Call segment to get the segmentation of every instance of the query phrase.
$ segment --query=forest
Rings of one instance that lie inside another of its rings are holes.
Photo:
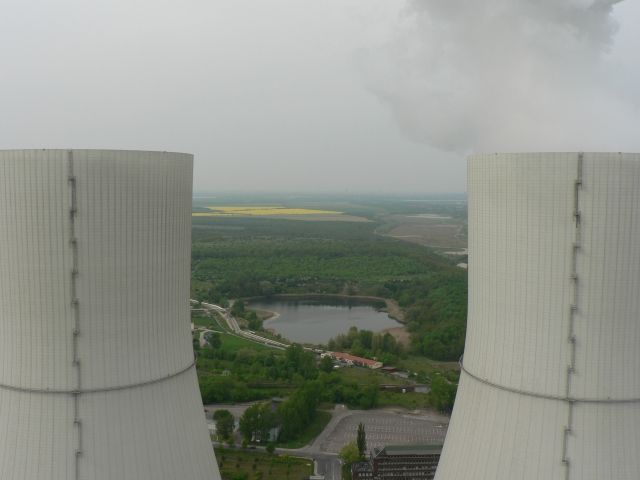
[[[454,262],[423,247],[380,236],[375,234],[376,222],[319,222],[256,218],[194,218],[192,266],[192,298],[225,305],[232,299],[288,293],[315,293],[377,296],[396,300],[405,312],[405,321],[411,336],[410,351],[435,360],[452,361],[461,357],[464,343],[467,301],[466,286],[466,271],[456,267]]]
[[[284,352],[247,341],[226,330],[207,334],[208,345],[201,349],[196,335],[194,339],[201,393],[205,404],[230,403],[264,400],[248,410],[240,421],[240,430],[246,442],[264,437],[271,428],[279,426],[279,445],[293,444],[309,437],[328,414],[322,408],[338,403],[362,410],[387,405],[403,405],[407,408],[431,407],[444,412],[451,411],[459,375],[456,370],[432,365],[431,361],[457,361],[462,353],[464,345],[467,301],[467,272],[457,267],[455,261],[429,248],[380,235],[376,232],[385,206],[374,204],[356,206],[350,215],[367,215],[371,222],[306,221],[272,218],[198,217],[193,219],[192,298],[231,307],[232,313],[243,320],[250,330],[261,330],[263,321],[251,310],[246,308],[243,299],[281,294],[317,294],[362,295],[395,300],[402,310],[404,322],[410,335],[410,345],[402,345],[392,335],[353,328],[343,333],[337,332],[326,348],[369,357],[413,371],[414,378],[403,381],[427,383],[430,387],[429,394],[395,393],[382,389],[380,385],[399,380],[362,368],[335,368],[328,357],[319,362],[313,352],[293,343]],[[401,204],[393,204],[393,212],[402,211]],[[283,399],[275,407],[273,397]],[[425,211],[414,205],[412,212]],[[195,320],[213,323],[211,318]]]
[[[316,354],[296,344],[291,344],[284,352],[264,349],[252,350],[228,342],[228,335],[222,335],[210,347],[196,349],[198,360],[198,374],[204,403],[229,403],[264,400],[247,409],[240,419],[239,429],[246,444],[256,441],[264,443],[270,429],[279,426],[278,443],[282,444],[304,438],[309,427],[324,413],[320,409],[320,405],[345,404],[354,409],[369,409],[379,406],[381,394],[378,381],[369,376],[366,384],[347,378],[346,369],[334,370],[332,361],[316,363]],[[431,380],[431,390],[425,397],[430,407],[446,412],[451,409],[455,395],[455,383],[443,375],[434,375]],[[269,400],[275,397],[286,398],[274,408]],[[229,368],[229,375],[219,375],[220,370]],[[221,435],[221,440],[229,440],[230,433]],[[374,374],[362,368],[364,374]],[[450,379],[457,380],[455,375]]]

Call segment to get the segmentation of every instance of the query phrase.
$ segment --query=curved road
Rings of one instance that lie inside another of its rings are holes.
[[[263,337],[254,333],[248,332],[241,329],[236,319],[229,313],[227,309],[217,305],[204,302],[200,302],[203,307],[208,310],[214,311],[220,314],[225,321],[229,329],[235,334],[243,337],[251,341],[265,345],[274,348],[281,349],[286,349],[290,345]],[[194,303],[198,301],[192,299],[191,302]]]

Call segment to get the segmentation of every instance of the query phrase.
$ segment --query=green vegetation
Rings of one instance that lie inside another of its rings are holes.
[[[427,381],[433,373],[438,372],[448,374],[452,371],[456,372],[459,368],[458,362],[441,362],[432,360],[420,355],[408,355],[402,357],[397,364],[398,368],[412,372],[416,372],[418,375],[418,379],[420,382]]]
[[[318,381],[312,381],[304,384],[298,389],[284,402],[280,406],[278,411],[281,429],[279,436],[279,440],[284,441],[290,441],[298,438],[315,420],[317,413],[317,407],[319,403],[323,387],[322,383]]]
[[[319,365],[320,370],[326,373],[331,373],[334,369],[333,365],[333,361],[331,357],[329,356],[325,356],[321,358]]]
[[[287,441],[279,441],[278,445],[283,448],[300,448],[311,443],[325,428],[331,419],[331,413],[323,410],[317,410],[314,418],[312,421],[295,439]]]
[[[361,423],[359,423],[357,433],[357,439],[356,441],[360,459],[364,459],[366,454],[367,447],[366,440],[366,434],[364,425]]]
[[[349,480],[351,479],[351,465],[356,462],[360,461],[361,458],[357,443],[354,441],[345,445],[341,450],[339,456],[343,463],[342,470],[342,478]]]
[[[320,401],[328,404],[343,403],[353,408],[365,409],[380,406],[396,405],[411,408],[424,408],[433,407],[446,411],[449,407],[451,392],[443,392],[435,387],[430,394],[394,393],[379,390],[380,384],[412,384],[413,380],[404,379],[366,368],[348,367],[323,371],[322,365],[328,365],[327,361],[316,363],[315,355],[294,344],[285,351],[274,350],[230,334],[218,334],[221,342],[217,348],[210,347],[196,348],[199,381],[204,403],[223,403],[265,400],[275,396],[294,397],[301,387],[315,388],[311,401],[316,407]],[[432,362],[425,358],[412,356],[402,360],[416,369],[418,382],[433,383],[432,379],[443,379],[455,390],[458,374],[456,370],[434,367]],[[308,424],[316,421],[315,413],[309,412],[300,428],[288,438],[282,437],[281,441],[289,443],[290,438],[296,443],[296,437],[302,435]]]
[[[218,410],[214,413],[213,418],[216,423],[216,428],[217,436],[219,441],[224,441],[229,440],[233,432],[235,424],[235,419],[233,415],[227,410]]]
[[[457,388],[457,384],[455,384],[446,379],[441,376],[434,376],[434,377],[431,383],[431,391],[429,395],[430,396],[432,405],[439,410],[445,412],[449,412],[452,410]]]
[[[403,393],[387,391],[382,391],[379,396],[378,401],[378,407],[401,407],[410,410],[432,408],[431,401],[429,395],[427,394],[411,392]]]
[[[344,382],[350,382],[362,385],[376,384],[381,385],[404,385],[413,383],[412,381],[396,376],[390,375],[378,370],[374,370],[366,368],[352,367],[345,367],[335,371]]]
[[[276,416],[269,403],[261,403],[250,406],[244,413],[240,419],[239,425],[239,429],[243,437],[244,442],[267,442],[271,440],[269,437],[269,431],[276,426]]]
[[[318,434],[330,420],[330,413],[317,410],[323,384],[318,381],[311,381],[305,383],[276,408],[269,402],[256,404],[248,408],[240,419],[239,429],[246,443],[255,442],[263,443],[277,440],[269,437],[269,432],[276,427],[279,431],[277,437],[278,444],[291,448],[302,447]]]
[[[325,208],[368,217],[372,222],[312,222],[267,218],[199,217],[193,219],[192,298],[230,307],[242,327],[261,332],[264,314],[246,308],[245,298],[281,294],[318,294],[361,295],[392,299],[401,307],[411,342],[403,347],[391,334],[380,334],[354,328],[331,339],[328,348],[379,360],[410,372],[411,378],[404,379],[361,368],[334,368],[330,359],[318,360],[315,354],[294,344],[284,351],[251,342],[230,332],[225,322],[216,314],[199,311],[193,317],[193,324],[213,331],[205,334],[206,346],[200,349],[199,332],[195,333],[194,340],[201,393],[205,403],[260,401],[282,396],[283,401],[262,403],[248,409],[239,424],[245,443],[258,442],[273,446],[268,435],[277,427],[279,445],[295,448],[305,445],[321,431],[330,419],[330,414],[320,408],[338,403],[361,409],[395,405],[411,408],[436,408],[445,412],[451,409],[458,379],[455,363],[463,351],[466,315],[466,272],[455,267],[455,262],[424,247],[380,236],[376,232],[383,227],[385,215],[401,215],[431,211],[423,205],[372,203],[366,204],[305,205],[309,208]],[[238,467],[225,465],[223,471],[252,478],[287,478],[286,474],[264,473],[257,466],[247,472],[238,458]],[[409,392],[404,394],[381,390],[381,384],[407,384],[417,382],[432,386],[429,394]],[[460,219],[465,211],[452,205],[450,215]]]
[[[317,377],[318,373],[315,363],[315,355],[302,349],[299,345],[292,346],[284,353],[231,334],[222,334],[220,348],[196,348],[198,375],[202,397],[205,404],[216,403],[243,402],[270,398],[274,396],[288,395],[292,389],[310,379]]]
[[[311,293],[367,295],[393,299],[404,309],[408,329],[411,333],[411,351],[436,360],[457,360],[463,349],[466,314],[466,272],[456,267],[453,262],[422,247],[375,235],[376,223],[322,222],[301,222],[293,220],[255,218],[194,218],[193,238],[192,298],[223,304],[230,298],[243,298],[288,293],[306,294]]]
[[[403,354],[404,350],[394,337],[388,333],[381,334],[366,330],[359,330],[355,327],[351,327],[347,334],[340,334],[328,342],[328,348],[332,351],[349,351],[355,355],[367,358],[377,358],[385,364],[396,363],[399,356]]]
[[[246,309],[245,302],[241,299],[234,301],[231,311],[232,315],[237,318],[245,321],[249,329],[249,330],[256,331],[262,330],[262,319],[259,318],[256,312],[252,310]]]
[[[307,478],[313,473],[313,463],[311,459],[287,456],[276,456],[272,454],[253,451],[238,450],[225,448],[216,448],[215,453],[223,480],[252,480],[256,479],[267,480],[283,480],[288,479],[295,480]]]

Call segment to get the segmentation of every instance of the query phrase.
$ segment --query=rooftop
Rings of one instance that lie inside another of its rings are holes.
[[[397,455],[419,455],[440,454],[442,450],[442,445],[392,445],[384,447],[381,451],[376,449],[375,456],[382,454],[385,454],[390,456]]]

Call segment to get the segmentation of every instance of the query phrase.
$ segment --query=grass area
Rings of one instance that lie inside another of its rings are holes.
[[[343,379],[361,384],[375,384],[398,385],[411,384],[412,382],[405,379],[366,368],[352,367],[345,367],[335,370]]]
[[[195,326],[200,327],[218,327],[215,319],[209,316],[200,314],[198,315],[192,315],[191,320]]]
[[[421,372],[425,374],[430,375],[436,372],[442,372],[450,370],[459,371],[459,366],[457,362],[441,362],[432,360],[422,356],[410,355],[398,361],[398,368],[412,372]]]
[[[226,323],[219,313],[212,311],[208,313],[200,313],[192,314],[191,320],[196,327],[203,327],[208,328],[214,330],[230,331]]]
[[[378,408],[394,406],[402,407],[408,409],[431,409],[434,407],[430,404],[429,395],[423,393],[409,392],[405,393],[387,392],[380,392],[378,399]]]
[[[278,447],[287,448],[300,448],[312,442],[324,429],[331,419],[331,413],[327,411],[318,410],[315,419],[307,428],[299,438],[294,441],[285,442],[276,444]]]
[[[313,463],[311,459],[287,456],[271,455],[266,453],[222,448],[216,448],[215,453],[223,480],[252,480],[256,479],[265,480],[299,479],[308,478],[313,472]]]
[[[235,351],[243,349],[249,349],[261,351],[272,351],[273,349],[264,345],[259,343],[253,342],[242,337],[234,335],[229,333],[221,334],[221,340],[222,344],[220,348],[227,351]]]

